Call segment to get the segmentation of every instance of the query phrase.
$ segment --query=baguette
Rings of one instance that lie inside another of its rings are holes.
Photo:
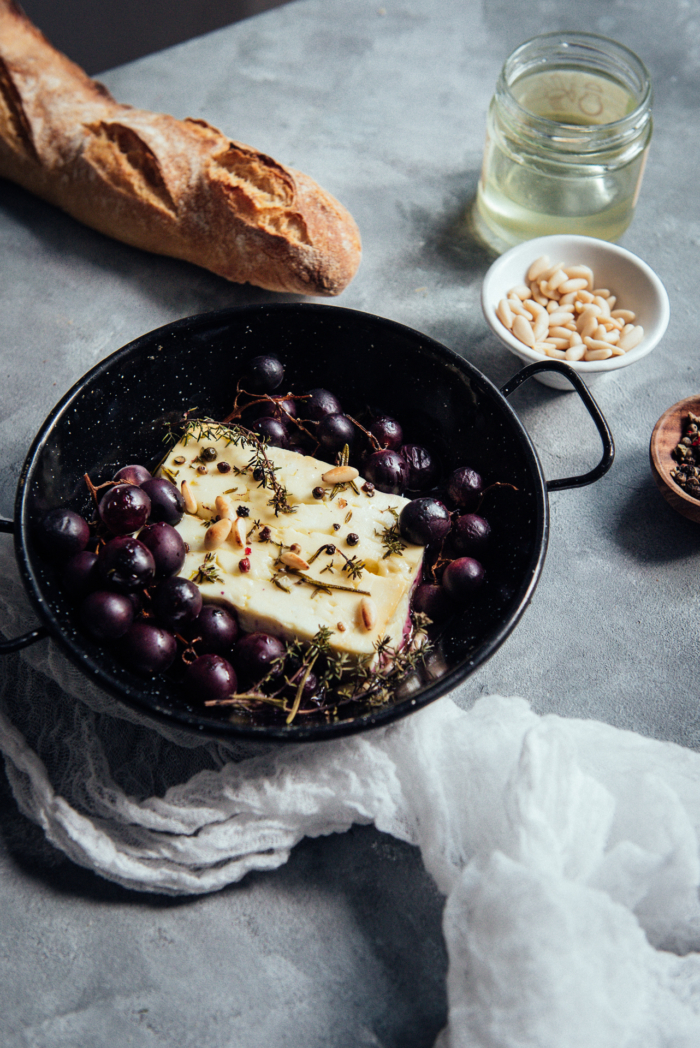
[[[118,104],[106,89],[51,46],[13,0],[0,0],[0,175],[15,182],[94,229],[136,247],[193,262],[229,280],[278,291],[317,295],[337,295],[351,280],[360,261],[360,237],[348,211],[306,175],[286,167],[243,143],[232,141],[202,119],[178,119]]]

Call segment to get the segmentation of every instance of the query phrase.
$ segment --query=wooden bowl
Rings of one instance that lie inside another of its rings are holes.
[[[651,435],[650,446],[650,464],[654,479],[662,495],[676,511],[691,520],[700,523],[700,500],[693,498],[674,482],[670,474],[676,463],[671,454],[683,435],[684,421],[689,412],[700,416],[700,393],[681,400],[665,411],[658,420]]]

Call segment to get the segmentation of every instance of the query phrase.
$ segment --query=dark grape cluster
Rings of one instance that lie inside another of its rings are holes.
[[[46,553],[59,566],[65,590],[77,605],[77,616],[85,632],[99,643],[109,644],[132,671],[149,676],[172,669],[190,698],[219,704],[241,690],[254,690],[262,679],[275,687],[275,693],[295,701],[302,681],[302,701],[312,701],[319,687],[317,676],[276,637],[263,632],[242,633],[233,607],[203,603],[198,585],[180,576],[187,549],[176,527],[186,508],[178,487],[136,463],[122,467],[96,498],[97,512],[92,524],[69,508],[52,509],[37,525],[36,536]],[[439,463],[428,448],[405,441],[402,424],[381,412],[360,423],[345,413],[336,395],[320,387],[298,396],[280,391],[286,368],[274,354],[252,357],[237,387],[249,406],[241,408],[248,428],[274,447],[299,449],[331,459],[347,447],[362,467],[365,494],[371,498],[375,490],[410,496],[393,529],[392,543],[402,540],[426,547],[423,579],[413,593],[413,608],[438,624],[476,597],[486,578],[492,527],[480,513],[485,484],[479,473],[468,465],[455,469],[441,485]],[[204,462],[217,459],[215,448],[202,449]],[[231,466],[219,461],[217,470],[227,473]],[[323,487],[313,491],[314,498],[324,499]],[[346,543],[353,546],[357,537],[350,532]]]

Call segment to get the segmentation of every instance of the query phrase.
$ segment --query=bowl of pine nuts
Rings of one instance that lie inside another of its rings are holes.
[[[619,245],[589,237],[565,234],[542,237],[519,244],[500,256],[487,271],[482,288],[482,307],[487,323],[507,348],[527,364],[548,357],[564,360],[591,385],[603,376],[639,361],[655,348],[667,328],[670,314],[668,296],[660,279],[644,261]],[[535,377],[542,383],[564,391],[572,388],[561,373],[545,372]]]

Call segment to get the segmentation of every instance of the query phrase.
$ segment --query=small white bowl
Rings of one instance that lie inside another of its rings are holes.
[[[484,279],[482,289],[482,307],[487,323],[508,349],[526,363],[550,359],[544,354],[534,351],[518,340],[502,323],[495,313],[498,304],[512,287],[523,284],[530,265],[541,256],[548,255],[552,263],[561,262],[565,265],[585,264],[592,269],[597,287],[608,288],[617,298],[615,308],[629,309],[636,314],[636,323],[644,327],[644,336],[638,345],[624,354],[599,361],[567,361],[591,386],[605,375],[635,363],[652,351],[665,333],[670,315],[668,295],[660,279],[646,263],[628,250],[609,242],[584,236],[562,234],[542,237],[519,244],[501,255],[491,266]],[[563,376],[555,372],[545,372],[535,376],[540,382],[553,388],[571,391],[572,387]]]

